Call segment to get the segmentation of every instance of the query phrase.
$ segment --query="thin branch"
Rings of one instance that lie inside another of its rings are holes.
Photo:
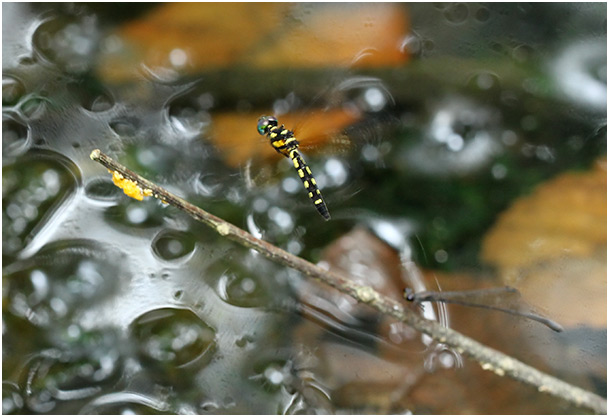
[[[327,284],[384,314],[389,315],[440,342],[450,346],[479,363],[483,369],[490,370],[501,376],[508,376],[516,380],[533,386],[539,390],[565,400],[574,405],[587,408],[599,414],[607,414],[607,400],[598,395],[574,386],[544,373],[509,356],[481,344],[451,329],[442,326],[434,321],[427,320],[401,304],[380,294],[370,287],[357,284],[345,277],[322,268],[255,237],[243,230],[215,216],[210,214],[131,171],[97,149],[91,153],[90,158],[100,163],[112,172],[114,176],[124,180],[129,185],[126,187],[115,179],[115,183],[124,188],[139,188],[140,195],[152,196],[185,212],[197,220],[206,224],[222,235],[248,248],[253,249],[273,261],[297,270],[307,276]]]

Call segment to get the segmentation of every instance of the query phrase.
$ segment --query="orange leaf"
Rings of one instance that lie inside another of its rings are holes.
[[[159,68],[188,74],[199,73],[205,70],[216,70],[233,65],[268,68],[305,67],[363,67],[401,65],[408,57],[399,47],[407,33],[407,19],[404,7],[397,4],[350,4],[308,5],[284,3],[166,3],[155,8],[147,15],[125,25],[118,30],[112,51],[103,57],[100,67],[101,76],[107,80],[120,81],[133,78],[136,70],[144,65],[156,72]]]
[[[334,4],[313,8],[311,13],[302,15],[296,22],[290,22],[284,29],[280,28],[274,41],[264,47],[262,51],[248,61],[260,67],[323,67],[336,66],[373,67],[399,65],[404,63],[408,57],[400,49],[400,45],[407,33],[407,19],[403,7],[398,4]]]

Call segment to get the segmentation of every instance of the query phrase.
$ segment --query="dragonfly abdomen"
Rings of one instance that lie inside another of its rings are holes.
[[[309,167],[296,149],[290,151],[290,157],[298,174],[302,181],[305,188],[308,192],[309,197],[320,214],[326,220],[330,220],[330,215],[325,202]]]

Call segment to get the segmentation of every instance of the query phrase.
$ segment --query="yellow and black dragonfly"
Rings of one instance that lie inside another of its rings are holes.
[[[325,220],[329,220],[330,216],[328,208],[310,168],[303,158],[301,151],[301,138],[304,138],[305,149],[319,149],[329,142],[335,147],[339,146],[349,147],[348,140],[341,133],[343,129],[359,120],[359,116],[342,110],[329,110],[331,111],[283,114],[280,119],[285,124],[280,124],[277,118],[273,116],[267,116],[235,114],[214,115],[214,136],[216,144],[219,148],[231,150],[225,153],[228,164],[236,166],[244,164],[253,157],[269,161],[278,153],[291,160],[294,167],[316,209]],[[269,139],[270,145],[263,146],[260,142],[251,140],[251,132],[257,119],[257,132]],[[294,130],[287,128],[292,126],[298,126]]]
[[[294,132],[284,127],[283,123],[280,126],[277,118],[273,116],[263,116],[259,118],[257,126],[258,133],[269,138],[271,146],[279,153],[291,160],[308,194],[316,209],[325,220],[330,220],[330,215],[320,190],[310,168],[302,157],[299,151],[299,141],[294,137]]]

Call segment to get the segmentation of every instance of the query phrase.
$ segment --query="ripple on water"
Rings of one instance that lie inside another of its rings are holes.
[[[63,404],[71,403],[95,396],[105,388],[113,386],[117,383],[123,373],[123,365],[122,356],[118,349],[125,346],[114,331],[103,329],[89,332],[81,331],[73,331],[71,335],[64,333],[56,332],[46,337],[53,342],[55,347],[43,350],[30,357],[21,369],[18,382],[24,396],[24,404],[28,412],[49,413]]]

